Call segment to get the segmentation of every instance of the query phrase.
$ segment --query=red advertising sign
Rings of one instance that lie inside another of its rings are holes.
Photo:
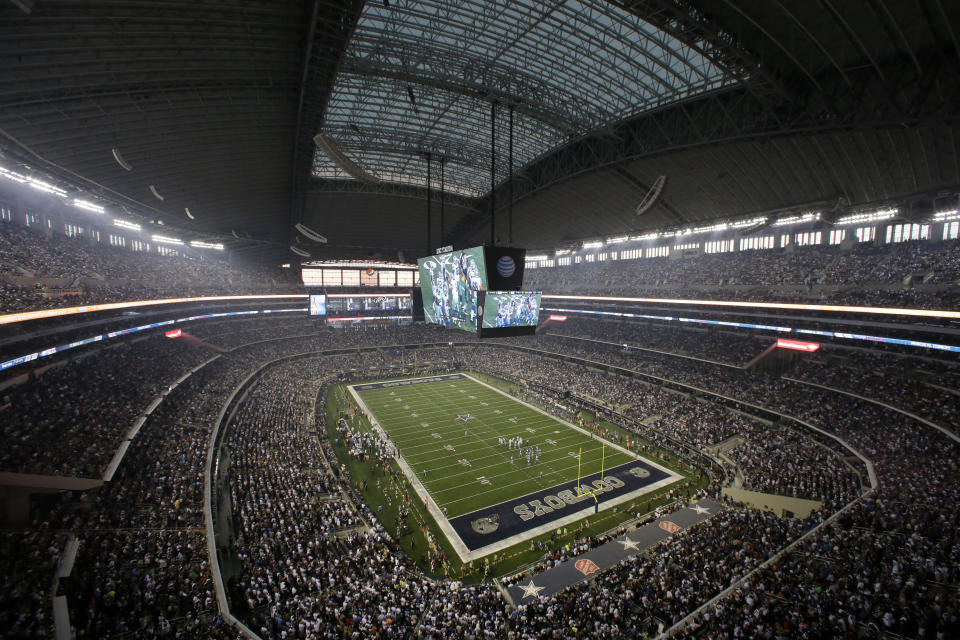
[[[170,330],[165,332],[166,337],[171,338],[176,338],[181,337],[182,333],[182,329],[176,329],[174,330]]]
[[[551,320],[555,321],[562,322],[566,321],[567,317],[566,315],[550,315],[548,319]]]
[[[819,343],[801,341],[797,340],[778,338],[777,343],[777,347],[782,348],[807,352],[816,352],[820,347]]]

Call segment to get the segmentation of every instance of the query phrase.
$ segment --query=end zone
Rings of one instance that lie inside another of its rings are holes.
[[[599,472],[582,478],[579,487],[576,481],[564,483],[453,518],[450,522],[460,539],[470,550],[471,554],[486,555],[579,520],[670,484],[681,477],[668,470],[652,466],[643,460],[636,460],[605,471],[602,478]]]

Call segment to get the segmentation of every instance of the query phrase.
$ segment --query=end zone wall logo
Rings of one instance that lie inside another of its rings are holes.
[[[670,521],[665,520],[658,523],[659,528],[671,534],[673,534],[681,530],[682,527]]]
[[[596,563],[589,559],[581,559],[576,561],[575,568],[586,576],[588,576],[593,573],[599,571],[599,567]]]

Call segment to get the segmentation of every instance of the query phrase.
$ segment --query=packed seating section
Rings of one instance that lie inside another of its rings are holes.
[[[334,467],[322,424],[317,437],[304,430],[319,390],[342,371],[394,365],[400,352],[385,350],[314,359],[273,369],[254,388],[228,435],[235,552],[242,568],[229,586],[235,612],[264,637],[493,637],[622,637],[626,630],[679,620],[819,520],[854,499],[868,479],[833,452],[792,425],[768,425],[700,397],[510,349],[515,345],[628,368],[737,398],[793,416],[843,438],[874,463],[880,488],[752,579],[682,633],[695,637],[722,632],[743,637],[801,637],[814,631],[862,633],[871,625],[909,637],[937,637],[957,622],[958,451],[955,441],[899,412],[856,397],[710,363],[622,348],[621,339],[649,349],[695,354],[722,349],[723,336],[672,335],[669,342],[642,328],[585,322],[564,330],[607,343],[550,335],[502,340],[504,347],[444,347],[446,358],[465,368],[530,380],[530,402],[559,388],[622,411],[624,426],[639,429],[633,419],[652,419],[644,435],[654,442],[673,438],[707,448],[737,434],[745,441],[727,453],[750,489],[824,501],[824,510],[805,522],[737,507],[578,587],[511,610],[493,587],[440,580],[419,572],[392,541],[385,524],[354,499]],[[10,628],[50,634],[49,609],[41,606],[65,535],[72,533],[82,541],[73,576],[65,589],[77,637],[115,637],[135,632],[146,637],[235,637],[219,616],[207,560],[203,520],[202,474],[209,436],[227,396],[261,363],[295,353],[377,345],[447,342],[451,334],[430,326],[327,331],[303,337],[303,325],[287,319],[281,332],[268,320],[244,321],[244,346],[212,324],[208,338],[238,349],[217,357],[167,396],[143,426],[112,482],[81,500],[65,501],[25,531],[11,532],[5,542],[22,552],[4,555],[5,570],[24,577],[6,599]],[[212,353],[158,340],[122,346],[48,372],[21,388],[8,389],[3,414],[22,418],[4,421],[7,439],[32,454],[5,457],[5,469],[96,476],[116,440],[155,392]],[[794,371],[797,377],[843,388],[944,423],[952,419],[951,404],[925,399],[922,387],[894,383],[888,375],[900,371],[935,372],[946,388],[960,378],[956,364],[846,351],[844,361],[810,359]],[[29,428],[26,407],[39,401],[50,418],[66,417],[39,430]],[[742,362],[741,350],[764,347],[745,337],[729,351],[731,362]],[[534,571],[543,570],[571,553],[552,551]],[[91,398],[128,398],[129,412]],[[113,350],[135,376],[118,376]],[[597,542],[584,539],[573,553]]]
[[[582,262],[578,264],[527,269],[524,287],[551,293],[633,296],[639,295],[763,301],[818,300],[844,304],[934,308],[946,308],[960,301],[960,241],[916,241],[883,245],[865,244],[848,249],[837,246],[812,246],[688,256]],[[272,269],[213,258],[203,260],[135,251],[83,238],[73,238],[4,221],[0,225],[0,308],[8,312],[87,304],[173,297],[303,291],[298,269]]]

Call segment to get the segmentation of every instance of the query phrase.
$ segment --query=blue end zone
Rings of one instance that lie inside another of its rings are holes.
[[[525,532],[530,529],[558,520],[585,508],[593,507],[595,501],[592,495],[577,495],[589,491],[596,491],[601,509],[606,501],[627,494],[667,478],[671,475],[640,460],[636,460],[605,471],[602,482],[600,472],[581,478],[579,493],[576,480],[453,518],[449,522],[468,549],[475,550]]]
[[[358,392],[363,391],[388,388],[404,387],[422,384],[467,379],[466,375],[460,374],[448,374],[446,375],[434,376],[426,378],[419,378],[415,379],[390,381],[374,383],[355,385],[352,387]]]

